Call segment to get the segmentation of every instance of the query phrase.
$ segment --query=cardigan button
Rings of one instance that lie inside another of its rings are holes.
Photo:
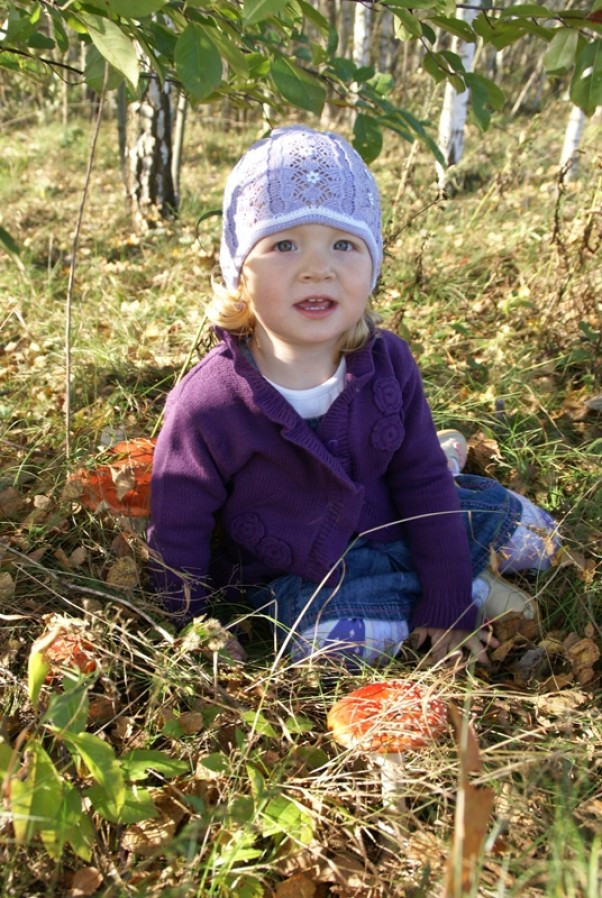
[[[332,439],[327,442],[327,448],[331,451],[333,451],[337,449],[338,445],[338,440],[334,439]]]

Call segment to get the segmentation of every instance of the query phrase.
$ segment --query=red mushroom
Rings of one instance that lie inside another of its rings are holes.
[[[359,688],[335,703],[328,714],[327,724],[336,742],[348,748],[355,748],[368,754],[381,768],[383,804],[399,812],[405,811],[405,803],[400,788],[400,767],[403,763],[403,752],[425,748],[434,743],[446,728],[448,715],[445,702],[435,697],[426,687],[404,680],[390,680],[367,685]]]
[[[154,451],[156,440],[148,438],[140,438],[119,442],[108,451],[109,462],[91,470],[80,469],[69,476],[67,498],[77,499],[84,505],[93,511],[106,511],[110,514],[130,518],[147,518],[150,512],[150,484]]]

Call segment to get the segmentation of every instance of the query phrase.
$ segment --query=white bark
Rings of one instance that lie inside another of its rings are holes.
[[[180,201],[180,177],[183,154],[185,126],[187,113],[188,103],[187,98],[184,93],[180,92],[177,100],[173,139],[173,143],[171,165],[171,172],[176,206],[179,207]]]
[[[443,104],[439,124],[438,144],[448,167],[457,164],[462,158],[464,146],[464,134],[467,115],[469,96],[468,90],[458,93],[448,81],[445,88]],[[452,40],[451,50],[460,56],[466,72],[472,72],[475,52],[475,44],[462,41],[455,36]],[[462,19],[470,25],[478,13],[479,0],[475,0],[470,9],[458,9],[457,18]],[[447,185],[447,168],[437,163],[439,189],[444,192]]]
[[[370,62],[370,39],[372,16],[372,9],[360,3],[356,7],[355,12],[353,36],[353,61],[359,66],[367,66]]]
[[[560,166],[561,172],[564,172],[564,181],[573,180],[577,177],[578,165],[578,149],[585,122],[585,113],[577,106],[573,104],[569,117],[560,158]]]

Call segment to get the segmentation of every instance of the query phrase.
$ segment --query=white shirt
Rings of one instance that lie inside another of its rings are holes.
[[[343,391],[345,383],[346,365],[345,355],[343,356],[335,373],[325,382],[309,389],[288,389],[265,378],[293,407],[300,416],[306,420],[323,416],[339,394]]]

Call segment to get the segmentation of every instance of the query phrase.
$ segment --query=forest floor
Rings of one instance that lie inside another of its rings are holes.
[[[211,343],[203,311],[218,250],[221,189],[228,171],[256,132],[224,131],[218,120],[191,117],[185,153],[180,217],[139,235],[130,224],[119,170],[115,121],[102,126],[77,256],[68,342],[66,296],[90,137],[87,121],[64,126],[48,121],[0,130],[0,188],[2,224],[20,246],[20,257],[0,256],[2,346],[0,350],[0,769],[4,778],[4,805],[0,822],[0,894],[5,898],[102,896],[106,898],[430,898],[435,895],[540,898],[597,898],[602,891],[602,663],[602,383],[602,123],[588,122],[582,145],[579,180],[564,184],[556,167],[566,109],[561,103],[540,115],[497,122],[486,136],[471,135],[449,199],[437,201],[432,160],[389,137],[374,170],[384,195],[386,261],[376,303],[387,325],[409,341],[419,361],[438,427],[459,427],[470,440],[469,471],[492,476],[551,510],[559,524],[565,547],[550,572],[516,581],[539,600],[540,626],[500,625],[492,665],[458,672],[432,668],[409,647],[384,670],[352,673],[325,661],[295,665],[274,658],[267,621],[232,608],[250,657],[244,665],[229,659],[219,625],[207,618],[183,636],[152,599],[146,577],[146,551],[141,527],[87,510],[64,490],[70,471],[99,464],[115,441],[156,434],[167,390]],[[402,777],[408,811],[401,821],[381,803],[378,777],[367,756],[335,747],[326,729],[326,714],[335,699],[374,677],[403,678],[423,683],[461,711],[451,715],[469,722],[428,751],[408,758]],[[63,654],[48,673],[31,645],[53,629],[61,634]],[[71,357],[70,459],[65,456],[66,341]],[[453,874],[472,838],[479,847],[487,830],[474,872]],[[67,662],[84,670],[83,680],[59,674]],[[395,834],[382,841],[383,820]]]

